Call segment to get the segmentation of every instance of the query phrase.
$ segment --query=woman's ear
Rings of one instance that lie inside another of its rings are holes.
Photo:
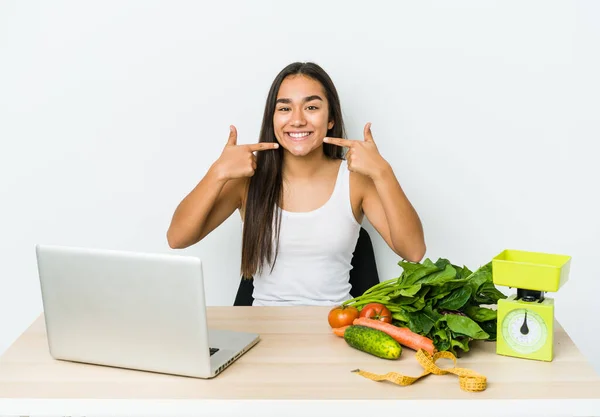
[[[328,130],[332,129],[334,125],[335,124],[333,120],[332,120],[328,122]]]

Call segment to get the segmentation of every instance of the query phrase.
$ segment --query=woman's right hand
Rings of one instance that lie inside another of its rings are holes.
[[[226,145],[221,155],[213,165],[212,169],[216,172],[217,177],[223,180],[229,180],[237,178],[249,177],[253,176],[256,169],[256,156],[252,153],[256,151],[273,150],[279,147],[278,143],[265,142],[245,145],[237,145],[237,131],[234,126],[230,126],[230,134]]]

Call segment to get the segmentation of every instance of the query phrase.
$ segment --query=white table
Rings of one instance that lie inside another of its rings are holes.
[[[320,415],[385,416],[432,415],[483,416],[509,415],[546,416],[579,416],[600,415],[600,378],[557,322],[555,333],[555,359],[551,362],[530,361],[496,355],[494,342],[475,342],[471,351],[459,359],[458,366],[471,369],[487,377],[488,387],[484,392],[470,393],[460,390],[456,375],[430,375],[409,386],[400,386],[387,382],[374,382],[349,371],[357,368],[381,374],[391,371],[413,376],[419,376],[423,370],[416,360],[414,351],[406,348],[398,361],[383,360],[351,348],[343,339],[333,335],[327,321],[328,307],[208,307],[210,327],[255,332],[261,334],[261,341],[216,378],[205,380],[52,360],[48,352],[44,321],[42,315],[22,334],[0,359],[0,415],[54,416],[139,415],[293,416]],[[442,367],[451,366],[449,361],[437,362]]]

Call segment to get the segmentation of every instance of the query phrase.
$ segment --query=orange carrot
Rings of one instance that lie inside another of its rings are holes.
[[[403,345],[416,351],[423,349],[433,355],[436,352],[432,340],[426,337],[413,332],[409,328],[396,326],[388,323],[373,319],[365,318],[358,318],[353,321],[353,325],[360,325],[376,329],[385,332],[402,345]]]
[[[340,337],[344,337],[344,333],[347,327],[348,329],[349,325],[346,326],[344,326],[337,328],[333,328],[332,330],[334,334]]]

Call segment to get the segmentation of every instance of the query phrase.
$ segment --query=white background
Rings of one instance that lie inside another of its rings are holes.
[[[265,99],[272,79],[288,62],[315,61],[326,69],[337,85],[350,138],[361,139],[364,123],[372,121],[375,140],[420,215],[425,228],[428,258],[444,257],[474,269],[507,247],[572,255],[571,280],[555,294],[556,316],[582,351],[600,371],[596,338],[600,332],[598,240],[600,236],[597,147],[600,136],[600,5],[596,2],[469,2],[307,1],[299,2],[256,1],[172,2],[145,1],[133,2],[0,2],[0,354],[42,311],[34,248],[39,243],[170,253],[165,236],[175,206],[194,187],[224,147],[230,123],[238,127],[240,144],[257,141]],[[237,213],[202,242],[179,253],[201,256],[205,263],[207,299],[210,305],[232,305],[239,280],[241,222]],[[381,279],[399,277],[398,259],[367,224],[375,243]]]

